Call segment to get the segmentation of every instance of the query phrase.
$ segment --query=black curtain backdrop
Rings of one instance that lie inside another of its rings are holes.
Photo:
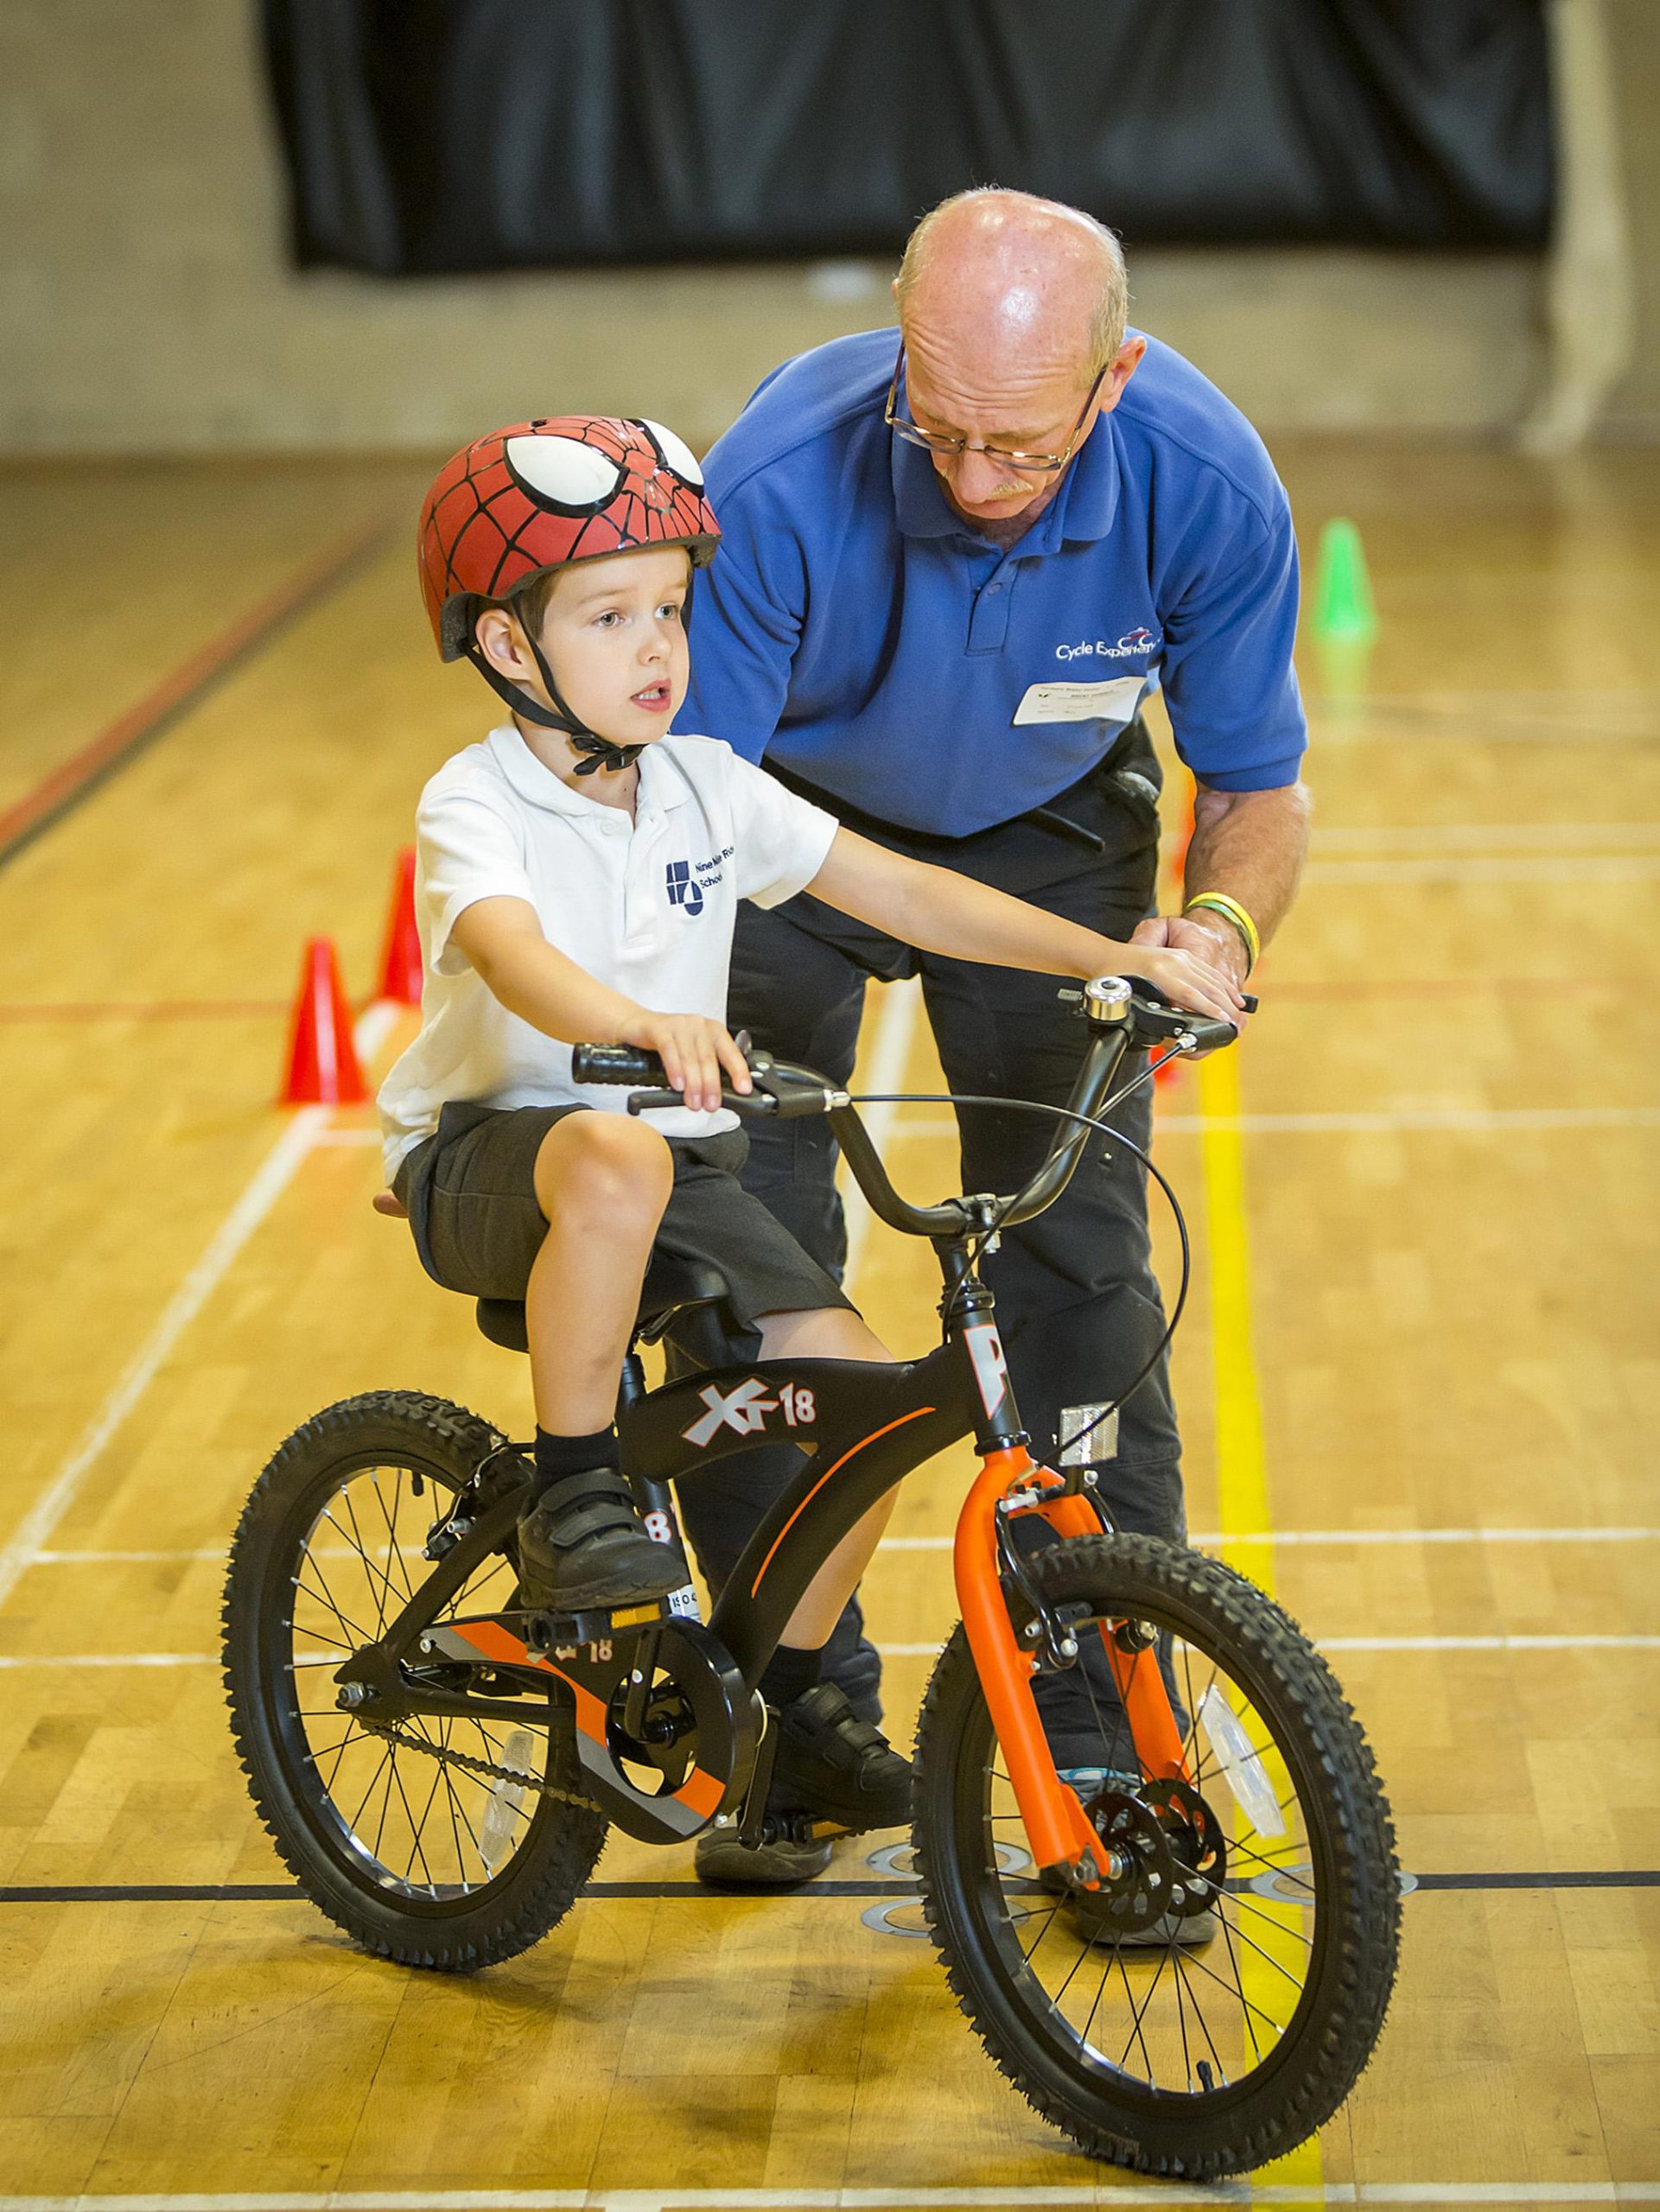
[[[1019,187],[1084,207],[1120,231],[1129,245],[1324,243],[1429,249],[1529,248],[1544,241],[1552,194],[1547,52],[1541,0],[264,0],[266,49],[291,187],[296,260],[395,276],[694,259],[896,253],[916,216],[948,194],[978,182]]]

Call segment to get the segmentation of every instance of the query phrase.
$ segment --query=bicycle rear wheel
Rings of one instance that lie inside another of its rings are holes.
[[[508,1958],[537,1941],[564,1915],[592,1872],[607,1829],[598,1810],[541,1795],[544,1779],[578,1792],[580,1779],[568,1712],[527,1696],[523,1724],[418,1714],[398,1725],[428,1749],[395,1743],[338,1707],[334,1673],[353,1652],[376,1639],[433,1568],[423,1552],[429,1532],[505,1440],[483,1420],[440,1399],[398,1391],[367,1394],[332,1406],[299,1427],[276,1452],[252,1493],[234,1539],[223,1611],[225,1677],[234,1736],[257,1808],[284,1861],[319,1908],[365,1948],[408,1964],[462,1972]],[[436,1617],[489,1615],[513,1603],[518,1584],[510,1561],[492,1554]],[[466,1761],[525,1777],[525,1787],[474,1772]]]
[[[1398,1946],[1399,1885],[1390,1816],[1364,1736],[1326,1664],[1285,1613],[1245,1579],[1218,1562],[1143,1536],[1105,1535],[1059,1543],[1031,1561],[1031,1575],[1047,1606],[1061,1609],[1080,1643],[1103,1624],[1154,1663],[1153,1637],[1161,1641],[1191,1785],[1159,1784],[1142,1771],[1116,1699],[1093,1694],[1100,1775],[1087,1784],[1091,1817],[1123,1871],[1097,1894],[1067,1898],[1039,1880],[963,1628],[957,1628],[938,1663],[923,1708],[917,1752],[916,1850],[927,1917],[955,1994],[992,2057],[1033,2104],[1091,2153],[1140,2170],[1201,2179],[1261,2165],[1309,2137],[1345,2098],[1376,2046],[1393,1984]]]

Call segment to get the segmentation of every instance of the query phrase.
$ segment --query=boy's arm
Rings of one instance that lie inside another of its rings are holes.
[[[809,889],[813,896],[912,946],[977,963],[1084,978],[1112,973],[1142,976],[1155,983],[1183,1007],[1240,1024],[1243,1018],[1241,995],[1225,976],[1195,954],[1114,940],[946,869],[909,860],[842,828]]]
[[[752,1087],[747,1065],[723,1027],[703,1016],[654,1012],[600,982],[546,940],[534,906],[518,898],[495,895],[468,905],[453,924],[449,938],[496,999],[512,1014],[558,1042],[626,1043],[659,1053],[670,1086],[682,1091],[688,1108],[710,1111],[720,1106],[723,1070],[735,1089],[745,1093]]]

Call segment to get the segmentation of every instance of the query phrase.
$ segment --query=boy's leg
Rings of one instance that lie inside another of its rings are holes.
[[[665,1140],[647,1125],[615,1115],[582,1110],[555,1122],[537,1147],[534,1177],[537,1202],[549,1226],[530,1274],[525,1302],[537,1421],[537,1497],[519,1526],[523,1593],[531,1605],[566,1612],[647,1600],[680,1586],[689,1578],[678,1546],[657,1544],[646,1534],[620,1471],[614,1420],[619,1382],[653,1239],[672,1187],[672,1160]]]
[[[895,1488],[868,1511],[827,1558],[793,1612],[782,1637],[781,1649],[822,1652],[890,1520],[898,1493]],[[893,1357],[856,1312],[835,1308],[761,1316],[761,1358],[770,1361],[798,1357],[891,1363]]]

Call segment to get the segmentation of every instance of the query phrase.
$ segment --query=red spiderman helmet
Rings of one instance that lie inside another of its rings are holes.
[[[447,462],[428,493],[418,528],[418,557],[424,599],[442,656],[447,662],[471,652],[475,618],[484,607],[508,600],[526,583],[552,568],[652,546],[684,544],[696,567],[712,561],[720,534],[695,455],[676,434],[652,422],[576,416],[535,419],[476,439]]]

